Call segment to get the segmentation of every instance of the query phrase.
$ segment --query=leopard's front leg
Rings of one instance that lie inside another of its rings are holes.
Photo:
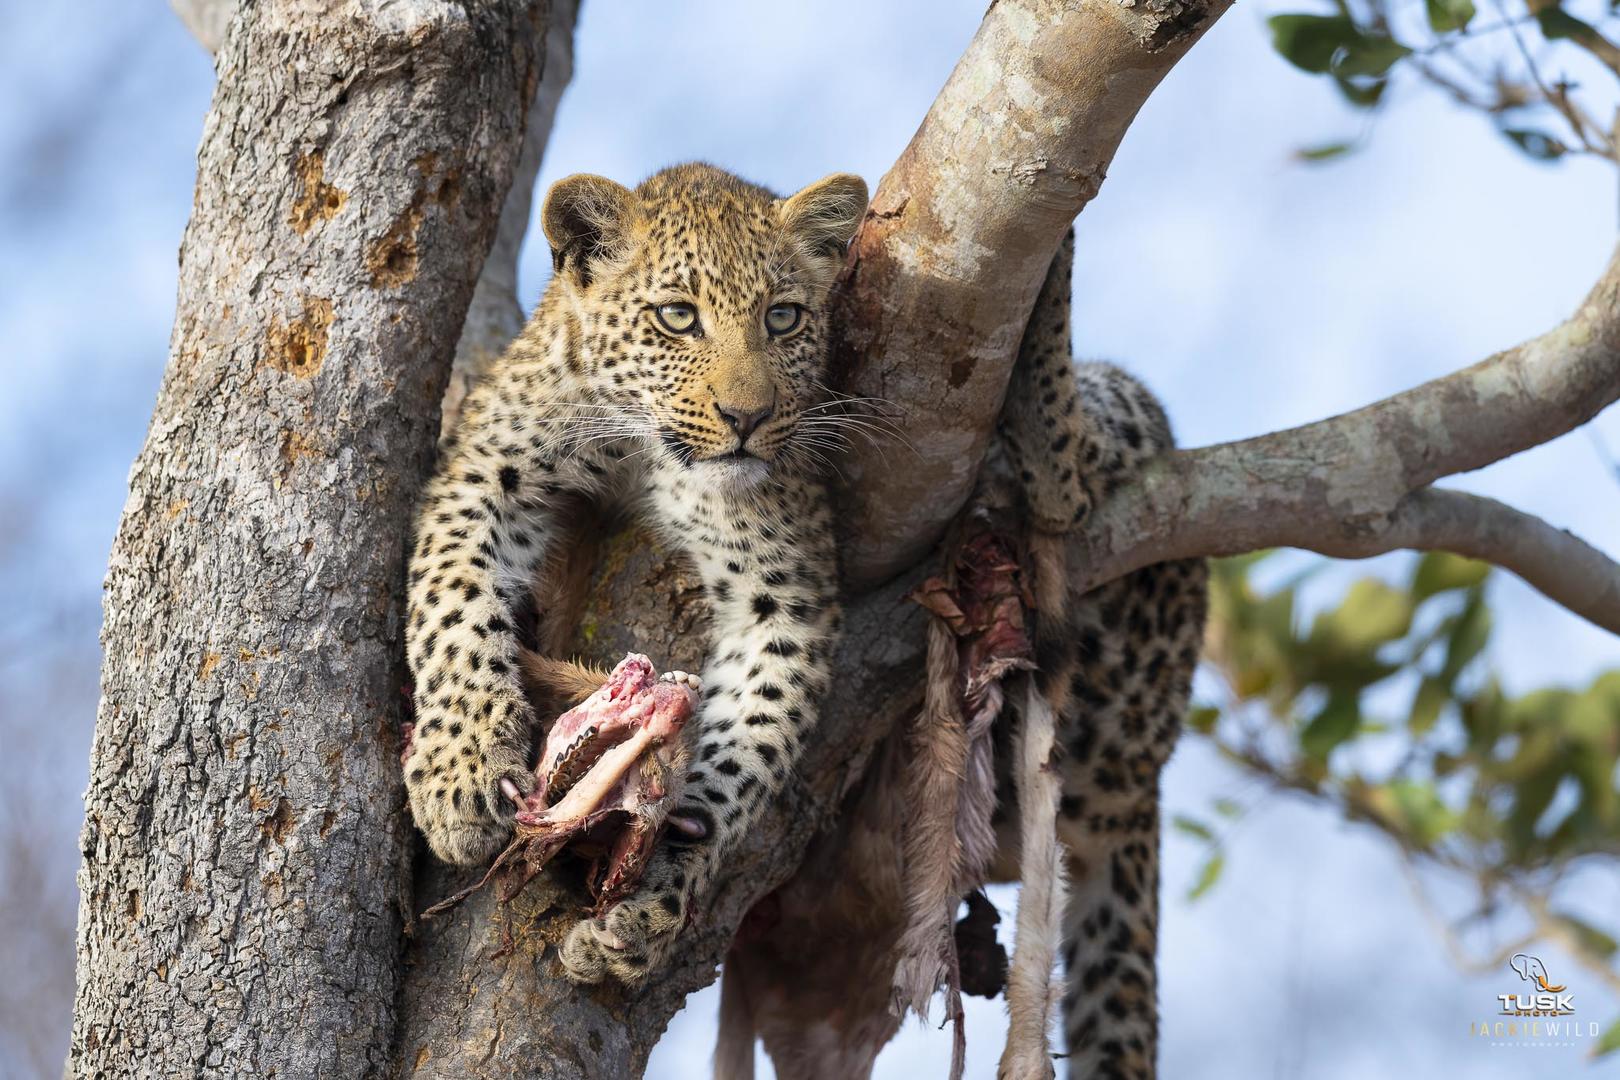
[[[591,983],[609,974],[628,984],[640,981],[661,963],[712,880],[788,778],[816,723],[818,700],[829,678],[830,653],[839,621],[831,514],[819,484],[771,479],[743,492],[708,491],[689,474],[673,476],[654,495],[658,510],[698,564],[712,610],[713,630],[705,669],[697,738],[683,800],[674,815],[700,823],[703,835],[694,839],[671,830],[653,859],[638,891],[597,919],[585,920],[572,930],[562,949],[563,964],[574,979]]]
[[[460,432],[447,446],[419,507],[409,567],[407,657],[413,678],[415,722],[404,771],[412,815],[437,857],[453,863],[474,863],[492,856],[510,835],[517,797],[529,793],[535,781],[528,762],[534,717],[520,680],[516,614],[557,531],[556,506],[571,493],[590,490],[603,467],[583,455],[569,453],[563,438],[571,406],[525,400],[534,383],[520,367],[497,373],[468,398]]]

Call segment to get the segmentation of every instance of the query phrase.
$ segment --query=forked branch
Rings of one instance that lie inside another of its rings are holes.
[[[1072,565],[1082,568],[1076,588],[1088,588],[1165,559],[1236,554],[1285,545],[1343,558],[1362,558],[1402,548],[1448,550],[1504,566],[1565,607],[1604,628],[1620,634],[1620,565],[1580,539],[1492,500],[1429,487],[1437,479],[1479,468],[1543,443],[1582,425],[1620,397],[1620,260],[1617,254],[1575,315],[1549,332],[1462,370],[1352,412],[1283,432],[1169,455],[1100,507],[1076,542]]]

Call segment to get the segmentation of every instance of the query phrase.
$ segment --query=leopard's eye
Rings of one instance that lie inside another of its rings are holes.
[[[698,328],[698,315],[694,305],[686,303],[671,303],[658,306],[655,310],[655,314],[662,327],[675,334],[684,334],[692,332]]]
[[[803,319],[804,310],[799,304],[777,304],[768,309],[765,316],[765,322],[768,332],[774,336],[786,335],[798,329]]]

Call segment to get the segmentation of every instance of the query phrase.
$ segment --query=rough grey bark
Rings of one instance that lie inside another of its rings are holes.
[[[518,262],[529,223],[534,187],[561,97],[572,77],[574,28],[578,18],[579,0],[550,0],[543,39],[544,59],[540,83],[530,105],[522,150],[502,209],[494,241],[479,277],[458,341],[450,382],[442,403],[442,431],[449,432],[458,418],[461,401],[478,374],[514,339],[527,317],[517,292]],[[236,0],[171,0],[171,7],[205,49],[216,53],[237,10]]]
[[[451,354],[520,151],[526,108],[541,74],[535,43],[545,4],[526,0],[353,0],[338,7],[314,0],[266,0],[244,6],[217,54],[218,85],[201,144],[193,215],[184,240],[171,355],[113,550],[105,596],[103,694],[95,734],[79,880],[78,989],[68,1072],[84,1076],[366,1076],[390,1072],[410,843],[396,754],[405,672],[398,642],[403,541],[416,488],[428,471]]]
[[[562,95],[572,77],[574,32],[580,0],[551,0],[544,37],[544,62],[541,80],[531,103],[521,155],[502,211],[493,245],[483,267],[462,330],[442,411],[442,432],[449,432],[458,419],[461,402],[473,382],[518,334],[528,316],[517,293],[518,263],[529,222],[535,184]]]

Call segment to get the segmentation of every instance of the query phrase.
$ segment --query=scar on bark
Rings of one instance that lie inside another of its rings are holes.
[[[366,256],[366,265],[375,288],[394,288],[414,280],[419,264],[418,233],[429,205],[448,207],[458,202],[462,192],[461,171],[455,168],[446,169],[436,182],[431,176],[438,169],[439,156],[430,152],[420,156],[414,163],[425,181],[415,189],[410,202],[384,233],[369,245]]]
[[[272,368],[299,378],[308,378],[318,372],[326,356],[329,329],[334,320],[334,307],[331,300],[318,297],[305,298],[301,316],[285,324],[273,319],[268,332],[266,360]]]
[[[324,155],[318,150],[300,157],[294,169],[300,189],[290,212],[290,224],[299,235],[304,235],[316,224],[331,219],[347,201],[347,193],[324,181]]]

